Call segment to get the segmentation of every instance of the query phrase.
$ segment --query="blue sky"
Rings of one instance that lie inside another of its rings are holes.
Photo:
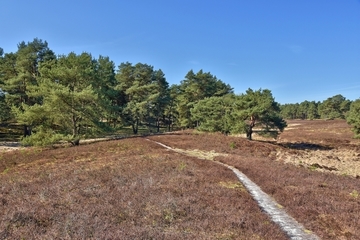
[[[89,52],[96,58],[100,55],[109,56],[117,66],[123,62],[146,63],[162,70],[170,84],[179,84],[189,70],[209,72],[234,88],[235,93],[243,93],[247,89],[271,89],[276,101],[283,104],[301,102],[305,100],[322,101],[337,94],[341,94],[348,99],[353,100],[360,98],[360,0],[192,0],[133,0],[129,1],[113,0],[64,0],[60,1],[38,0],[0,0],[0,46],[5,53],[16,52],[18,43],[22,41],[28,42],[37,37],[48,42],[50,48],[57,54]]]

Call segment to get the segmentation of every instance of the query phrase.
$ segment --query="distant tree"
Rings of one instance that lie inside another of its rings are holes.
[[[168,82],[166,80],[164,73],[160,70],[154,72],[154,78],[156,86],[156,94],[151,97],[153,98],[149,100],[154,103],[154,108],[152,112],[153,113],[156,120],[157,133],[158,132],[160,131],[160,123],[163,118],[164,120],[165,112],[167,108],[167,107],[171,102],[171,98],[169,86]]]
[[[318,119],[320,116],[318,112],[318,105],[320,104],[314,101],[310,101],[312,102],[309,102],[307,110],[307,119],[313,120],[314,119]]]
[[[305,101],[301,103],[300,104],[298,108],[298,116],[302,119],[307,119],[308,117],[308,111],[310,103],[310,102],[306,100],[307,101]]]
[[[198,130],[209,131],[219,131],[225,133],[246,133],[248,139],[251,140],[254,127],[260,128],[260,134],[266,134],[273,133],[277,134],[277,131],[282,131],[286,127],[286,123],[280,116],[280,111],[279,104],[274,99],[269,89],[254,91],[252,89],[248,89],[245,94],[239,95],[237,96],[232,94],[221,97],[213,97],[207,98],[198,102],[191,111],[193,115],[193,119],[199,122]]]
[[[174,128],[172,127],[177,124],[178,116],[179,115],[177,109],[178,99],[179,91],[180,93],[179,85],[174,84],[170,86],[169,91],[169,101],[164,110],[164,119],[163,121],[167,124],[168,130],[169,131],[170,131]]]
[[[318,103],[317,103],[314,101],[308,102],[310,101],[305,100],[305,101],[299,104],[298,109],[298,117],[302,119],[309,119],[311,120],[316,119],[320,117],[318,113]]]
[[[126,62],[119,65],[116,75],[116,78],[118,82],[116,88],[120,93],[124,94],[125,104],[122,110],[122,116],[124,123],[132,126],[133,133],[137,135],[140,122],[145,122],[150,127],[151,119],[156,118],[157,122],[165,109],[166,104],[169,100],[168,93],[168,84],[161,70],[154,70],[152,66],[146,64],[138,63],[134,66],[130,63]]]
[[[178,120],[180,127],[194,127],[196,123],[192,121],[191,110],[197,102],[205,98],[210,97],[222,96],[234,92],[230,85],[224,83],[208,72],[206,73],[201,70],[195,74],[191,69],[186,75],[184,80],[182,80],[179,86],[179,92],[177,96],[177,104]]]
[[[360,138],[360,99],[356,99],[358,100],[353,101],[350,106],[350,109],[346,118],[347,123],[350,124],[355,135],[355,137]]]
[[[121,92],[120,92],[115,89],[117,85],[117,81],[115,77],[115,66],[114,62],[109,59],[109,57],[105,57],[100,55],[95,64],[95,79],[93,85],[94,90],[98,95],[102,106],[104,111],[103,115],[106,120],[106,123],[115,127],[119,121],[121,109],[125,104],[124,97]]]
[[[262,133],[268,133],[274,130],[282,131],[287,125],[285,121],[280,117],[280,108],[278,103],[274,99],[270,90],[266,89],[262,90],[254,91],[252,89],[248,89],[245,94],[241,95],[239,106],[242,110],[238,112],[238,117],[247,123],[244,130],[246,132],[248,140],[252,140],[253,127],[259,127],[262,129]]]
[[[237,119],[235,120],[232,115],[235,111],[234,104],[236,100],[236,96],[232,94],[228,94],[228,95],[217,97],[216,96],[208,98],[203,99],[197,102],[191,110],[192,119],[198,123],[198,130],[202,131],[211,132],[220,132],[224,134],[230,133],[234,128],[234,124],[238,124],[243,122]]]
[[[286,119],[294,119],[298,118],[298,114],[299,104],[297,103],[295,104],[286,104],[280,105],[280,108],[281,112],[280,112],[282,117]]]
[[[338,118],[345,119],[346,114],[349,110],[350,105],[350,101],[345,99],[346,98],[339,94],[325,100],[321,103],[319,107],[319,111],[321,116],[321,118],[328,119],[333,119]]]

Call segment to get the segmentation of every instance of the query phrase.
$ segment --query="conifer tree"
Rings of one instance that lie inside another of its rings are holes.
[[[22,112],[27,107],[41,103],[42,99],[41,96],[30,96],[29,92],[33,91],[37,88],[40,75],[39,68],[40,64],[51,60],[55,58],[55,55],[53,51],[49,49],[47,42],[36,38],[31,42],[25,43],[24,41],[18,44],[18,51],[15,53],[7,53],[2,59],[0,65],[0,88],[7,93],[5,99],[8,105],[12,107],[15,118],[17,118],[17,114]],[[24,136],[31,135],[31,126],[24,124]]]
[[[103,119],[104,107],[101,100],[100,93],[94,90],[94,85],[98,80],[96,74],[96,62],[89,53],[83,53],[79,55],[71,53],[66,56],[62,55],[56,59],[41,65],[40,68],[41,77],[39,81],[38,86],[34,91],[29,91],[29,96],[34,97],[41,97],[42,101],[31,106],[23,104],[22,111],[18,110],[17,115],[18,121],[22,123],[34,126],[36,132],[33,138],[37,139],[36,134],[48,137],[58,134],[61,138],[71,140],[74,145],[78,144],[81,137],[85,135],[91,135],[105,130]]]
[[[193,119],[199,122],[198,130],[211,131],[216,131],[235,134],[236,133],[246,133],[248,139],[251,140],[254,127],[258,128],[258,133],[263,134],[273,134],[277,135],[278,131],[282,131],[286,127],[286,123],[280,116],[280,111],[279,104],[274,99],[269,89],[254,91],[251,89],[247,89],[246,94],[238,95],[232,95],[232,94],[221,97],[212,97],[199,101],[194,107],[192,111]]]
[[[346,118],[347,123],[351,125],[356,138],[360,138],[360,99],[356,99],[358,100],[353,101],[350,106],[350,109]]]
[[[178,120],[181,127],[194,127],[196,123],[192,121],[191,110],[197,102],[207,97],[219,96],[223,96],[229,93],[233,93],[233,89],[228,85],[224,83],[208,72],[206,73],[201,70],[195,74],[191,69],[186,75],[184,80],[180,82],[179,89],[179,93],[177,96],[177,104]]]
[[[165,109],[165,106],[168,101],[168,84],[161,70],[154,70],[152,66],[146,64],[138,63],[134,66],[130,63],[126,62],[119,65],[116,77],[118,84],[115,88],[124,95],[125,104],[122,110],[122,116],[124,123],[132,126],[133,133],[137,135],[139,126],[142,122],[147,124],[150,130],[150,126],[152,119],[159,119]]]

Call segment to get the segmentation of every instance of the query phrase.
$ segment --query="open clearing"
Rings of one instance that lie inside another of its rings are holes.
[[[180,150],[177,154],[141,137],[101,142],[74,147],[52,149],[26,148],[0,153],[0,239],[99,238],[106,239],[287,239],[286,235],[263,212],[231,171],[212,162],[199,159],[203,156],[235,167],[245,174],[275,200],[288,213],[307,229],[323,239],[360,239],[358,228],[360,216],[359,148],[359,140],[352,139],[352,133],[344,121],[289,121],[290,128],[280,135],[278,141],[249,141],[245,139],[214,134],[191,133],[186,131],[165,135],[155,135],[148,138]]]

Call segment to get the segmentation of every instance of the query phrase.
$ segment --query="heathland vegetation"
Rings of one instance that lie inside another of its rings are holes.
[[[359,185],[360,170],[359,141],[353,138],[349,127],[344,120],[318,121],[289,120],[288,126],[277,141],[249,141],[244,138],[216,133],[203,133],[189,130],[157,135],[127,138],[69,147],[48,148],[28,147],[14,151],[0,152],[0,239],[200,239],[289,239],[283,233],[258,206],[244,187],[230,170],[212,162],[219,161],[235,167],[245,174],[275,200],[281,208],[321,239],[359,239],[360,204]],[[165,144],[178,150],[172,152],[147,139]]]

